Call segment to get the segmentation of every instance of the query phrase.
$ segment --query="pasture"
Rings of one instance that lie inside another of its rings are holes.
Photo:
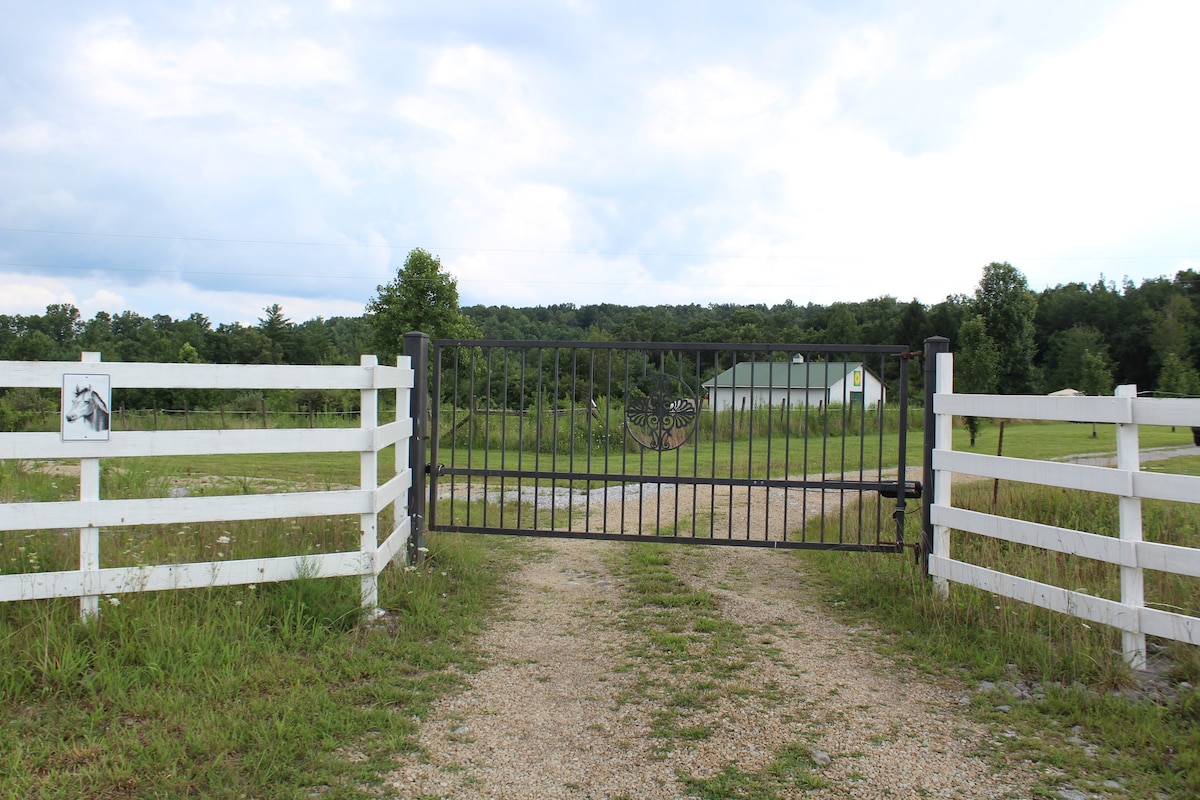
[[[380,578],[380,605],[388,615],[374,625],[360,625],[357,579],[303,579],[296,582],[116,596],[102,600],[99,619],[82,624],[74,600],[0,604],[0,640],[8,657],[0,672],[0,789],[14,797],[152,797],[156,796],[361,797],[394,753],[415,747],[414,728],[432,700],[454,689],[475,660],[472,642],[504,595],[504,575],[532,548],[505,538],[434,534],[422,568],[391,567]],[[907,555],[798,553],[819,575],[833,611],[868,621],[890,634],[883,645],[908,668],[980,681],[1024,680],[1045,686],[1044,698],[1014,705],[1004,696],[972,693],[971,712],[1017,731],[1004,745],[1020,756],[1044,759],[1066,771],[1088,771],[1084,758],[1062,743],[1075,725],[1104,743],[1113,770],[1136,777],[1128,796],[1191,797],[1200,791],[1200,700],[1185,690],[1172,706],[1112,693],[1138,686],[1119,658],[1119,635],[959,586],[940,601]],[[354,485],[358,479],[358,457],[354,453],[111,459],[102,462],[102,497],[165,497],[174,492],[234,494]],[[328,551],[354,544],[357,518],[320,518],[104,530],[105,552],[122,564]],[[783,453],[757,451],[748,433],[718,443],[702,437],[656,464],[664,475],[719,468],[728,459],[763,476],[822,469],[820,453],[805,453],[801,436]],[[995,497],[1015,516],[1096,531],[1110,530],[1116,507],[1079,494],[1004,483]],[[1114,451],[1112,427],[1056,423],[1006,425],[1003,454],[1042,458]],[[989,542],[962,540],[974,560],[1074,584],[1099,594],[1112,591],[1112,572]],[[0,501],[56,500],[78,498],[78,477],[69,464],[7,461],[0,464]],[[79,556],[68,531],[26,531],[0,534],[0,572],[44,571]],[[1147,502],[1146,537],[1171,536],[1177,543],[1200,547],[1200,522],[1193,510]],[[1195,580],[1147,583],[1147,600],[1198,613],[1200,596]],[[1200,659],[1193,648],[1163,645],[1161,668],[1170,681],[1200,682]],[[492,443],[441,452],[496,467],[539,456]],[[1141,428],[1142,448],[1191,447],[1190,430]],[[989,482],[955,489],[968,506],[990,507],[994,486]],[[1200,458],[1199,454],[1146,467],[1199,474]],[[998,427],[985,425],[975,450],[996,453]],[[909,431],[909,464],[919,464],[921,431]],[[917,541],[918,513],[909,513],[907,541]],[[394,461],[387,450],[378,459],[385,479]],[[847,436],[848,453],[874,445]],[[882,447],[895,447],[895,434],[884,432]],[[956,447],[966,449],[965,432],[956,430]]]

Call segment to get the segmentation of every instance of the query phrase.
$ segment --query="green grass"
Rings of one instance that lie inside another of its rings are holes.
[[[736,798],[747,800],[780,800],[785,797],[794,797],[797,790],[805,792],[820,792],[828,787],[828,782],[812,771],[815,765],[807,748],[800,744],[790,744],[781,749],[763,770],[752,773],[744,772],[732,764],[726,765],[721,772],[710,778],[700,779],[680,774],[679,779],[692,794],[705,800],[729,800]]]
[[[0,639],[5,657],[0,683],[0,797],[308,797],[355,797],[389,766],[388,756],[414,746],[415,719],[459,681],[447,666],[475,667],[471,642],[496,598],[514,552],[502,539],[444,536],[430,539],[430,560],[422,570],[390,569],[381,577],[380,604],[392,613],[384,627],[358,627],[356,580],[302,580],[295,583],[121,596],[91,624],[79,623],[77,601],[0,604]],[[889,630],[891,652],[914,669],[1001,681],[1014,663],[1022,677],[1046,683],[1045,699],[1011,705],[1004,697],[975,696],[973,711],[1019,733],[1004,741],[1014,754],[1063,769],[1075,785],[1120,774],[1130,796],[1193,797],[1200,791],[1200,700],[1188,692],[1176,707],[1136,703],[1108,691],[1131,684],[1115,632],[957,586],[947,602],[937,597],[906,556],[812,552],[803,556],[825,576],[835,607]],[[620,623],[637,636],[629,655],[656,665],[637,673],[628,702],[661,701],[652,725],[665,751],[704,739],[716,732],[691,718],[735,686],[748,663],[770,654],[734,622],[721,618],[706,588],[676,576],[685,549],[641,546],[623,549],[619,567],[634,601]],[[102,465],[102,497],[155,497],[183,484],[196,493],[226,494],[356,485],[359,475],[356,454],[105,460]],[[124,564],[354,549],[357,519],[320,519],[105,530],[104,565]],[[1049,582],[1113,596],[1114,570],[958,536],[955,555]],[[798,789],[821,790],[805,748],[787,747],[760,773],[744,773],[733,767],[704,780],[681,776],[696,796],[773,798]],[[1113,530],[1114,504],[1083,494],[1031,491],[1004,483],[1001,513],[1103,532]],[[1004,455],[1039,458],[1115,450],[1111,426],[1062,424],[1006,425]],[[72,532],[41,531],[0,534],[0,571],[70,569],[78,555]],[[0,501],[69,500],[78,496],[77,478],[0,461]],[[1196,546],[1200,524],[1190,506],[1145,503],[1147,538]],[[1197,612],[1196,581],[1147,573],[1147,601]],[[734,441],[733,469],[782,475],[809,461],[783,461],[774,443],[769,467],[763,442]],[[731,451],[701,452],[663,459],[662,471],[719,471]],[[1195,650],[1164,641],[1171,654],[1173,679],[1200,683],[1200,659]],[[1142,447],[1191,446],[1190,430],[1141,428]],[[991,483],[955,491],[956,505],[991,504]],[[1075,725],[1099,748],[1099,762],[1068,741]],[[1200,473],[1200,456],[1146,468]],[[998,426],[985,426],[975,450],[995,453]],[[475,454],[489,466],[515,466],[515,453]],[[916,510],[910,508],[907,541],[917,541]],[[499,515],[479,502],[472,519]],[[921,452],[918,431],[909,438],[910,453]],[[390,470],[391,453],[381,456],[381,475]],[[344,758],[346,748],[364,754],[363,760]],[[580,468],[559,457],[557,469]]]
[[[0,796],[25,798],[258,797],[357,797],[391,767],[393,754],[414,748],[416,724],[431,702],[460,684],[462,672],[477,665],[472,641],[502,593],[503,576],[515,563],[514,549],[505,540],[431,534],[427,563],[418,570],[393,566],[380,576],[380,606],[389,613],[375,625],[360,626],[358,579],[302,578],[293,582],[115,596],[103,599],[97,619],[81,623],[77,599],[0,604],[0,644],[5,655],[0,681]],[[357,520],[334,518],[103,530],[102,563],[112,565],[205,557],[245,557],[357,547]],[[0,570],[69,568],[78,562],[76,534],[39,531],[0,534]],[[0,498],[46,500],[74,496],[78,486],[69,477],[1,462]],[[136,469],[106,470],[106,496],[158,495],[177,476]],[[262,469],[263,477],[279,480],[288,473],[282,463],[277,470]]]
[[[1136,685],[1135,677],[1121,659],[1120,632],[955,584],[943,600],[910,559],[874,554],[805,553],[802,557],[825,577],[833,607],[891,633],[884,650],[917,670],[965,676],[969,681],[1040,681],[1044,696],[1020,703],[1004,692],[974,698],[974,712],[1019,734],[1004,740],[1011,754],[1055,766],[1077,787],[1119,775],[1129,796],[1191,798],[1200,794],[1200,700],[1193,690],[1182,690],[1180,703],[1163,705],[1112,693]],[[955,558],[1046,583],[1105,597],[1119,598],[1119,569],[1114,566],[954,531],[950,551]],[[1117,530],[1117,499],[1100,495],[1005,482],[1000,485],[995,514],[1114,536]],[[1200,548],[1200,506],[1146,500],[1142,506],[1145,539]],[[1149,571],[1145,573],[1146,605],[1200,615],[1200,580]],[[1049,425],[1006,428],[1005,454],[1046,456],[1082,451],[1070,433]],[[1173,681],[1200,682],[1200,656],[1196,648],[1172,641],[1150,641],[1164,652],[1158,667]],[[994,482],[985,481],[954,488],[955,506],[991,511]],[[1200,456],[1147,464],[1147,469],[1200,475]],[[1095,758],[1070,740],[1074,729],[1097,749]],[[913,542],[919,531],[916,514],[909,515],[906,539]],[[1044,437],[1035,436],[1040,428],[1051,428]]]
[[[676,450],[659,453],[652,451],[598,453],[582,449],[573,453],[543,453],[532,450],[502,449],[498,447],[439,447],[437,461],[455,467],[608,473],[634,476],[641,475],[760,476],[768,472],[772,477],[845,470],[856,472],[860,466],[870,472],[882,461],[884,468],[894,467],[898,461],[898,435],[886,432],[883,436],[812,438],[773,436],[686,444]],[[909,464],[919,463],[921,438],[910,431],[907,446]]]
[[[629,601],[619,618],[629,637],[625,648],[636,675],[625,702],[655,701],[658,706],[651,714],[651,731],[661,741],[657,749],[664,754],[680,744],[708,738],[713,730],[690,721],[693,714],[711,707],[721,696],[721,690],[736,671],[731,666],[742,663],[743,651],[751,642],[739,625],[721,617],[715,597],[706,590],[697,589],[676,575],[674,566],[685,552],[663,545],[634,545],[615,550],[609,564],[623,579],[624,592]]]
[[[1080,424],[1065,422],[1007,422],[1004,427],[1002,452],[1004,456],[1048,460],[1079,454],[1116,454],[1115,424]],[[1193,447],[1193,441],[1188,427],[1150,426],[1139,426],[1139,448],[1146,449],[1173,447]],[[970,448],[968,431],[957,425],[953,432],[953,446],[955,450],[995,455],[1000,445],[1000,424],[987,419],[983,424],[974,448]],[[915,433],[918,443],[923,440],[921,432],[910,432],[910,441]]]
[[[692,746],[719,733],[719,721],[698,722],[696,715],[708,716],[724,700],[753,695],[768,704],[779,703],[778,687],[770,683],[759,685],[748,678],[749,668],[761,659],[775,658],[778,652],[760,635],[753,635],[739,623],[722,615],[715,597],[703,587],[705,550],[657,544],[633,544],[614,551],[608,562],[619,577],[628,601],[619,618],[628,637],[626,648],[633,680],[621,703],[651,702],[650,733],[659,741],[654,751],[662,757],[676,748]],[[781,747],[761,770],[747,773],[731,761],[718,774],[701,778],[680,771],[676,776],[691,796],[716,800],[735,798],[774,800],[797,796],[797,792],[821,792],[829,783],[815,772],[808,745],[794,742]]]
[[[322,517],[113,527],[104,529],[101,538],[101,565],[107,567],[225,560],[352,551],[358,549],[359,521],[356,515]],[[165,497],[180,490],[193,497],[327,489],[324,483],[313,484],[305,467],[297,467],[282,459],[226,457],[225,474],[196,471],[185,459],[109,459],[101,462],[101,497],[105,499]],[[32,531],[0,532],[0,573],[69,570],[78,566],[78,531]],[[0,502],[62,501],[78,499],[78,476],[50,462],[23,462],[0,461]],[[394,512],[389,507],[380,516],[380,530],[390,530]],[[215,459],[205,467],[220,469],[222,463]]]

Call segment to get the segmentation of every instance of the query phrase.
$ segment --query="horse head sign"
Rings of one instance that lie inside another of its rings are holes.
[[[109,440],[111,393],[110,375],[98,375],[64,374],[63,379],[61,433],[63,441],[100,440],[105,441]]]

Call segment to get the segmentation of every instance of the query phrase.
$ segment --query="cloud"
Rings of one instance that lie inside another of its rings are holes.
[[[71,15],[30,6],[20,27],[0,31],[0,237],[0,270],[11,271],[0,312],[48,298],[82,297],[89,308],[125,301],[141,313],[199,310],[216,320],[254,320],[271,301],[283,303],[290,315],[356,313],[417,245],[440,254],[468,303],[836,302],[889,294],[931,302],[972,288],[989,260],[1010,260],[1038,286],[1106,275],[1170,273],[1199,254],[1191,80],[1200,70],[1190,39],[1198,11],[1187,2],[1085,3],[987,2],[970,6],[922,0],[897,6],[748,3],[736,7],[583,2],[401,6],[372,2],[204,7],[94,3]]]

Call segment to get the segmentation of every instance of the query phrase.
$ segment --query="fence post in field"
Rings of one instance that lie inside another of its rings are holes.
[[[90,526],[80,529],[79,540],[79,568],[81,572],[83,592],[80,597],[80,612],[83,619],[94,618],[99,612],[99,597],[96,593],[97,574],[100,568],[100,529]],[[100,500],[100,458],[80,458],[80,471],[79,496],[80,502],[94,502]],[[100,352],[81,352],[81,363],[98,363],[102,360]]]
[[[1122,629],[1123,656],[1132,668],[1141,670],[1145,665],[1145,634],[1141,631],[1139,622],[1141,610],[1144,606],[1144,581],[1141,567],[1121,565],[1120,570],[1121,602],[1131,610],[1130,618],[1135,630]],[[1140,543],[1143,538],[1142,510],[1140,497],[1118,497],[1119,537],[1124,542]],[[1140,469],[1138,425],[1118,423],[1116,427],[1117,469],[1135,472]],[[1116,388],[1114,393],[1116,397],[1137,398],[1137,385],[1123,385]]]
[[[935,480],[933,466],[933,453],[936,446],[936,417],[934,413],[934,396],[936,392],[938,380],[937,367],[937,354],[949,352],[949,341],[946,337],[934,336],[926,339],[924,343],[924,412],[923,483],[922,526],[921,549],[922,570],[925,577],[930,577],[929,559],[934,547],[934,533],[931,518],[931,506],[935,496]]]
[[[378,513],[374,510],[360,514],[360,543],[361,565],[360,579],[362,608],[369,614],[378,606],[378,581],[374,566],[375,556],[378,545]],[[369,388],[360,389],[360,427],[365,430],[372,430],[378,427],[378,390],[373,379],[369,382]],[[375,492],[378,487],[378,468],[377,453],[369,443],[360,454],[360,490]],[[375,355],[361,355],[360,360],[361,366],[373,372],[378,363]]]
[[[413,432],[409,441],[408,464],[412,471],[412,478],[407,507],[410,518],[409,563],[419,565],[423,563],[425,553],[426,485],[426,448],[429,402],[429,391],[428,374],[430,338],[426,333],[411,332],[404,335],[404,354],[410,357],[410,366],[414,373],[414,378],[409,407],[413,423]]]

